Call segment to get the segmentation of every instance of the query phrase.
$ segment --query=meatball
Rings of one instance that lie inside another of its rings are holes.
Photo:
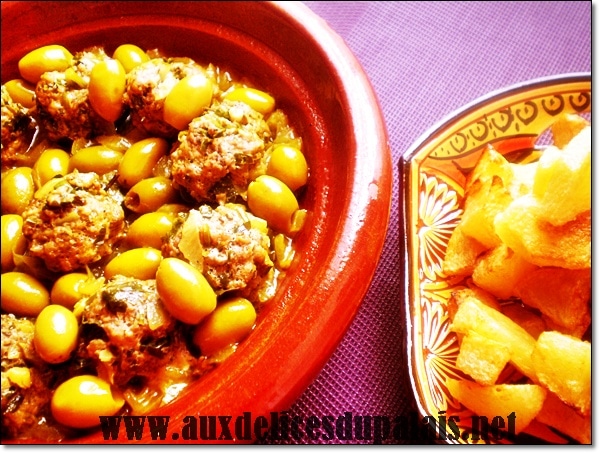
[[[168,366],[170,362],[181,359],[182,355],[186,356],[188,362],[193,362],[193,357],[187,350],[181,329],[174,318],[169,315],[159,298],[154,280],[140,280],[128,277],[116,276],[105,284],[99,291],[85,302],[81,320],[82,324],[81,331],[82,342],[76,355],[83,359],[90,359],[96,364],[99,374],[107,376],[110,381],[120,387],[131,385],[149,384],[161,368]]]
[[[1,158],[2,166],[11,166],[17,164],[19,160],[28,150],[34,136],[36,128],[31,116],[26,108],[13,100],[5,86],[2,84],[1,91]]]
[[[185,219],[175,225],[175,229],[163,246],[163,255],[180,257],[187,260],[200,270],[217,293],[236,290],[248,293],[260,285],[274,264],[269,256],[270,239],[266,232],[266,227],[262,231],[258,226],[261,220],[244,211],[242,205],[219,205],[214,209],[207,205],[203,205],[197,210],[190,210]]]
[[[198,201],[217,201],[221,203],[235,200],[237,193],[244,193],[248,184],[255,176],[265,152],[265,143],[270,137],[270,130],[262,115],[243,102],[224,101],[219,104],[215,104],[203,114],[190,123],[188,130],[180,133],[178,144],[171,154],[171,171],[174,182],[187,190],[192,197]]]
[[[188,76],[204,73],[202,68],[192,60],[187,58],[175,59],[158,57],[139,65],[130,71],[127,77],[124,99],[126,104],[130,109],[132,124],[150,134],[166,138],[174,138],[179,131],[164,121],[163,116],[165,99],[175,85],[182,79]]]
[[[89,99],[88,85],[91,72],[96,63],[109,58],[102,48],[94,48],[75,54],[72,66],[65,71],[54,71],[43,73],[35,88],[36,98],[35,117],[50,140],[58,141],[62,139],[88,139],[94,136],[115,132],[112,124],[102,118],[91,106]]]
[[[125,234],[125,216],[121,205],[122,197],[104,188],[110,173],[102,178],[95,173],[80,173],[76,171],[52,182],[53,186],[46,189],[44,196],[35,197],[24,211],[22,233],[28,241],[28,254],[43,259],[47,268],[53,271],[69,272],[95,262],[112,253],[115,246]]]
[[[47,413],[51,395],[47,381],[47,371],[43,362],[36,353],[33,343],[34,323],[28,318],[18,318],[11,314],[1,314],[1,399],[2,421],[2,436],[13,438],[21,435],[37,425],[41,416]]]

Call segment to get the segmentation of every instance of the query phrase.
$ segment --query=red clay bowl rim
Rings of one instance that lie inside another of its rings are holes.
[[[266,2],[276,13],[285,16],[315,42],[329,66],[333,67],[339,80],[338,85],[346,87],[346,91],[339,93],[348,110],[356,135],[357,153],[354,157],[355,170],[349,176],[352,180],[352,192],[348,196],[344,210],[347,214],[337,227],[335,242],[331,244],[330,260],[321,268],[316,276],[322,282],[310,304],[304,304],[308,311],[292,313],[285,320],[285,332],[280,329],[266,338],[268,342],[253,344],[254,350],[248,352],[250,341],[243,343],[238,351],[239,356],[221,365],[223,373],[209,373],[192,391],[192,396],[201,396],[202,400],[192,408],[186,395],[173,402],[161,412],[171,416],[169,431],[181,431],[183,416],[191,412],[195,414],[236,416],[251,410],[254,417],[288,409],[317,376],[342,339],[354,318],[371,283],[385,242],[391,207],[392,179],[391,160],[386,127],[377,97],[363,68],[341,37],[322,19],[300,2]],[[97,433],[72,441],[76,443],[103,443],[102,436]],[[152,439],[147,438],[135,443],[150,443]],[[210,396],[219,394],[219,400],[213,400]],[[266,328],[264,324],[257,327],[257,331]],[[11,6],[3,3],[2,8]],[[276,324],[284,321],[277,319]]]
[[[408,222],[412,221],[409,214],[411,199],[410,191],[406,189],[409,185],[409,176],[412,160],[427,143],[442,134],[447,129],[464,117],[480,109],[490,102],[541,87],[558,84],[591,81],[591,72],[573,72],[540,77],[517,83],[492,91],[475,99],[452,112],[425,131],[402,156],[399,163],[401,186],[405,190],[401,197],[400,216],[401,220],[400,229],[400,240],[401,252],[405,258],[401,269],[403,284],[402,294],[404,315],[406,320],[406,331],[403,348],[408,368],[407,372],[416,405],[421,415],[426,416],[431,415],[424,409],[415,374],[412,353],[413,344],[412,339],[414,327],[412,323],[413,316],[415,315],[413,302],[410,297],[411,291],[409,275],[413,266],[408,256],[408,251],[410,247],[410,239],[405,232],[409,229]]]

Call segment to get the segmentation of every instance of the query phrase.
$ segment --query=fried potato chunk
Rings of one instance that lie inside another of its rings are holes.
[[[573,220],[581,213],[589,209],[591,205],[592,188],[591,151],[591,128],[588,126],[582,130],[562,149],[552,146],[545,149],[539,160],[534,179],[533,194],[539,202],[539,209],[537,213],[539,218],[554,225],[559,226]]]
[[[460,401],[469,409],[478,415],[485,416],[489,421],[499,415],[505,417],[514,412],[515,416],[515,434],[520,433],[535,418],[542,408],[547,392],[543,387],[533,384],[502,384],[483,386],[474,382],[463,380],[457,380],[448,378],[446,382],[448,390],[453,397]]]
[[[449,318],[453,319],[459,307],[463,301],[475,297],[482,303],[498,311],[501,311],[501,307],[498,301],[495,297],[484,290],[475,286],[467,288],[463,288],[453,291],[448,302],[447,310]]]
[[[468,236],[474,239],[483,245],[488,249],[500,245],[501,240],[495,230],[494,221],[497,215],[505,210],[513,200],[509,190],[500,177],[494,176],[487,180],[476,180],[468,189],[464,212],[461,218],[462,226],[464,233]]]
[[[449,276],[469,275],[473,273],[477,257],[487,248],[475,239],[465,234],[461,222],[453,231],[451,236],[448,242],[442,268],[445,274]]]
[[[539,310],[551,323],[554,329],[576,337],[581,338],[591,324],[591,273],[590,269],[574,270],[552,267],[546,267],[537,269],[524,275],[515,288],[516,295],[528,306]]]
[[[531,356],[533,368],[541,384],[554,393],[565,403],[578,409],[582,415],[589,415],[591,410],[591,343],[553,331],[546,331],[539,336]]]
[[[537,378],[531,360],[531,355],[536,345],[536,340],[524,329],[501,312],[487,305],[477,298],[473,291],[472,297],[465,297],[459,305],[450,325],[450,330],[457,333],[468,334],[473,331],[481,336],[500,343],[506,346],[510,354],[510,362],[525,375],[535,382]]]
[[[562,149],[582,130],[590,124],[588,120],[577,114],[572,114],[570,113],[562,115],[552,124],[551,128],[554,144],[558,148]]]
[[[483,151],[472,171],[468,174],[465,190],[464,212],[461,218],[461,227],[465,235],[476,240],[487,249],[500,244],[500,240],[495,232],[493,223],[495,216],[507,206],[513,199],[509,189],[514,177],[513,168],[503,155],[488,145]]]
[[[538,266],[548,266],[563,267],[569,269],[582,269],[590,267],[591,259],[591,210],[581,212],[575,219],[557,227],[539,217],[539,204],[533,196],[523,196],[514,201],[502,212],[497,215],[494,222],[495,230],[503,243],[522,256],[528,261]]]
[[[529,273],[535,270],[536,266],[527,261],[504,244],[501,244],[487,252],[477,260],[472,274],[474,283],[500,299],[507,299],[515,295],[515,287],[520,280]]]
[[[474,331],[471,331],[463,337],[456,363],[457,368],[469,375],[478,383],[484,385],[491,385],[495,384],[500,374],[510,359],[510,351],[506,346],[499,342],[485,337]]]
[[[518,303],[510,303],[512,304],[507,304],[502,307],[501,311],[512,320],[524,329],[537,340],[540,334],[548,329],[547,325],[544,319],[537,311]]]
[[[575,440],[584,444],[590,444],[592,431],[591,422],[591,416],[583,416],[578,411],[567,405],[554,394],[549,391],[541,409],[536,418],[540,422],[558,430]]]
[[[503,184],[508,187],[511,183],[514,177],[514,171],[513,167],[503,155],[496,150],[493,146],[489,145],[482,152],[474,168],[468,175],[466,185],[467,190],[477,181],[485,182],[495,177],[499,177]]]

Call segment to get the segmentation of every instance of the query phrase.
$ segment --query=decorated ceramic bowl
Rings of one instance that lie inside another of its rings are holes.
[[[404,269],[404,295],[407,324],[407,348],[409,373],[418,408],[422,416],[432,416],[439,421],[441,417],[458,416],[462,422],[461,429],[468,436],[472,414],[451,396],[445,384],[447,378],[462,376],[455,365],[459,347],[456,335],[449,330],[448,302],[453,291],[467,286],[466,278],[447,277],[441,269],[448,241],[462,214],[465,178],[485,148],[490,144],[511,162],[521,162],[535,158],[536,151],[549,144],[548,128],[561,113],[577,113],[589,117],[591,110],[591,74],[577,73],[543,78],[502,89],[480,98],[454,113],[427,131],[403,157],[401,164],[402,182],[404,189],[402,204],[404,222],[403,241],[406,259]],[[566,442],[549,429],[519,436],[516,441],[562,443]],[[453,443],[474,443],[462,438],[447,441]]]
[[[302,201],[308,213],[305,224],[297,238],[297,251],[286,278],[275,296],[259,314],[255,328],[232,355],[214,370],[193,384],[178,399],[155,411],[155,415],[170,416],[169,430],[177,434],[167,438],[166,443],[186,441],[179,436],[186,416],[198,415],[236,417],[249,413],[254,419],[288,409],[318,374],[339,343],[355,315],[370,284],[383,246],[390,210],[392,175],[386,128],[376,96],[361,66],[340,37],[321,19],[299,2],[2,2],[2,82],[18,77],[17,62],[28,52],[43,45],[60,44],[75,52],[96,44],[112,49],[121,44],[133,43],[143,49],[159,48],[167,55],[184,56],[226,67],[272,94],[302,138],[311,174]],[[104,443],[102,432],[96,431],[70,441],[85,443]],[[223,438],[223,442],[253,442],[255,430],[240,437],[233,434]],[[148,434],[135,442],[149,443],[154,441]],[[129,442],[124,434],[113,443]],[[193,443],[203,441],[196,436],[187,440]]]

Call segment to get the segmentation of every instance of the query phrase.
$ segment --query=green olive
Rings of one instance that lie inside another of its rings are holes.
[[[281,232],[288,232],[291,228],[292,216],[299,208],[298,202],[292,191],[281,181],[273,176],[265,175],[261,175],[249,184],[248,191],[248,206],[253,214],[264,219],[268,222],[269,226]]]
[[[73,154],[70,160],[69,167],[70,172],[77,170],[84,173],[90,172],[94,172],[100,175],[108,173],[112,171],[117,170],[123,157],[123,153],[114,150],[103,145],[94,145],[79,150]]]
[[[168,142],[162,138],[152,137],[135,142],[124,154],[118,169],[118,183],[125,188],[130,188],[142,180],[153,176],[153,171],[159,160],[167,154],[169,147]]]
[[[135,45],[131,44],[122,44],[116,48],[113,54],[113,58],[119,61],[122,65],[126,73],[129,73],[132,69],[141,64],[150,60],[149,56],[139,47]]]
[[[255,110],[265,115],[273,112],[275,105],[275,101],[273,97],[267,93],[257,89],[246,87],[238,87],[227,93],[224,97],[224,99],[235,101],[240,101],[245,103]]]
[[[11,313],[17,316],[25,316],[36,317],[49,303],[49,293],[45,286],[35,277],[26,273],[14,271],[12,271],[1,274],[1,307],[4,312]]]
[[[141,214],[155,211],[162,205],[175,202],[178,198],[177,192],[174,188],[169,178],[161,176],[157,176],[144,179],[135,184],[125,195],[124,203],[127,208],[136,213]]]
[[[98,62],[92,69],[88,88],[90,105],[101,117],[110,122],[114,122],[120,117],[123,110],[123,94],[125,93],[126,81],[126,72],[119,60],[113,59],[109,59]]]
[[[181,130],[186,129],[190,121],[200,115],[211,103],[213,92],[212,81],[203,74],[195,74],[186,77],[179,81],[172,89],[170,93],[166,96],[164,106],[164,120],[176,129]]]
[[[176,215],[180,213],[188,213],[192,206],[181,203],[166,203],[157,209],[157,212],[165,213],[173,215]]]
[[[39,314],[35,322],[35,328],[33,341],[37,354],[46,362],[52,364],[62,363],[69,359],[72,352],[75,348],[77,344],[78,332],[78,322],[72,311],[60,305],[56,305],[52,304],[45,307]]]
[[[105,266],[104,275],[108,280],[117,275],[136,278],[142,280],[154,279],[159,265],[162,259],[161,251],[154,248],[148,247],[141,247],[128,250],[118,255],[114,258]]]
[[[43,73],[53,71],[65,71],[71,64],[74,56],[64,47],[60,45],[47,45],[31,51],[21,58],[18,63],[18,67],[22,78],[31,84],[36,84]]]
[[[23,218],[17,214],[6,214],[1,216],[1,269],[3,273],[13,270],[15,266],[14,259],[14,253],[22,254],[26,246],[26,240],[22,233]]]
[[[35,189],[32,173],[32,168],[26,167],[16,167],[7,171],[2,175],[1,190],[1,204],[2,214],[17,214],[21,215],[26,207],[32,199]]]
[[[156,285],[159,296],[166,308],[173,317],[187,324],[197,324],[216,308],[216,294],[206,279],[199,270],[188,263],[178,258],[168,257],[161,261],[156,274]]]
[[[156,211],[143,214],[131,223],[127,232],[127,242],[130,246],[137,247],[152,247],[156,249],[161,249],[163,243],[163,239],[169,234],[173,226],[176,215],[168,212],[162,212]]]
[[[267,174],[277,178],[287,185],[293,191],[305,185],[308,178],[308,168],[306,160],[302,152],[296,147],[285,144],[281,144],[274,147],[269,160],[266,172]]]
[[[41,188],[48,181],[58,176],[65,176],[69,171],[69,153],[59,148],[48,148],[40,155],[33,166],[32,177],[37,188]]]
[[[193,336],[193,342],[200,348],[201,354],[209,356],[216,354],[229,347],[238,343],[246,337],[252,330],[256,320],[257,315],[254,307],[251,302],[244,298],[240,297],[236,297],[219,304],[216,309],[205,318],[195,329]]]
[[[71,310],[79,300],[87,294],[82,290],[90,278],[87,274],[78,272],[72,272],[60,276],[54,283],[50,292],[50,299],[53,304],[57,304],[65,307]]]
[[[30,84],[26,81],[22,79],[13,79],[7,82],[5,86],[13,101],[18,103],[27,108],[31,108],[35,106],[35,87]]]
[[[111,416],[117,414],[123,406],[125,402],[122,396],[113,392],[109,383],[99,377],[91,375],[81,375],[70,378],[57,387],[52,396],[50,407],[54,419],[67,427],[82,429],[95,427],[100,425],[100,416]]]

